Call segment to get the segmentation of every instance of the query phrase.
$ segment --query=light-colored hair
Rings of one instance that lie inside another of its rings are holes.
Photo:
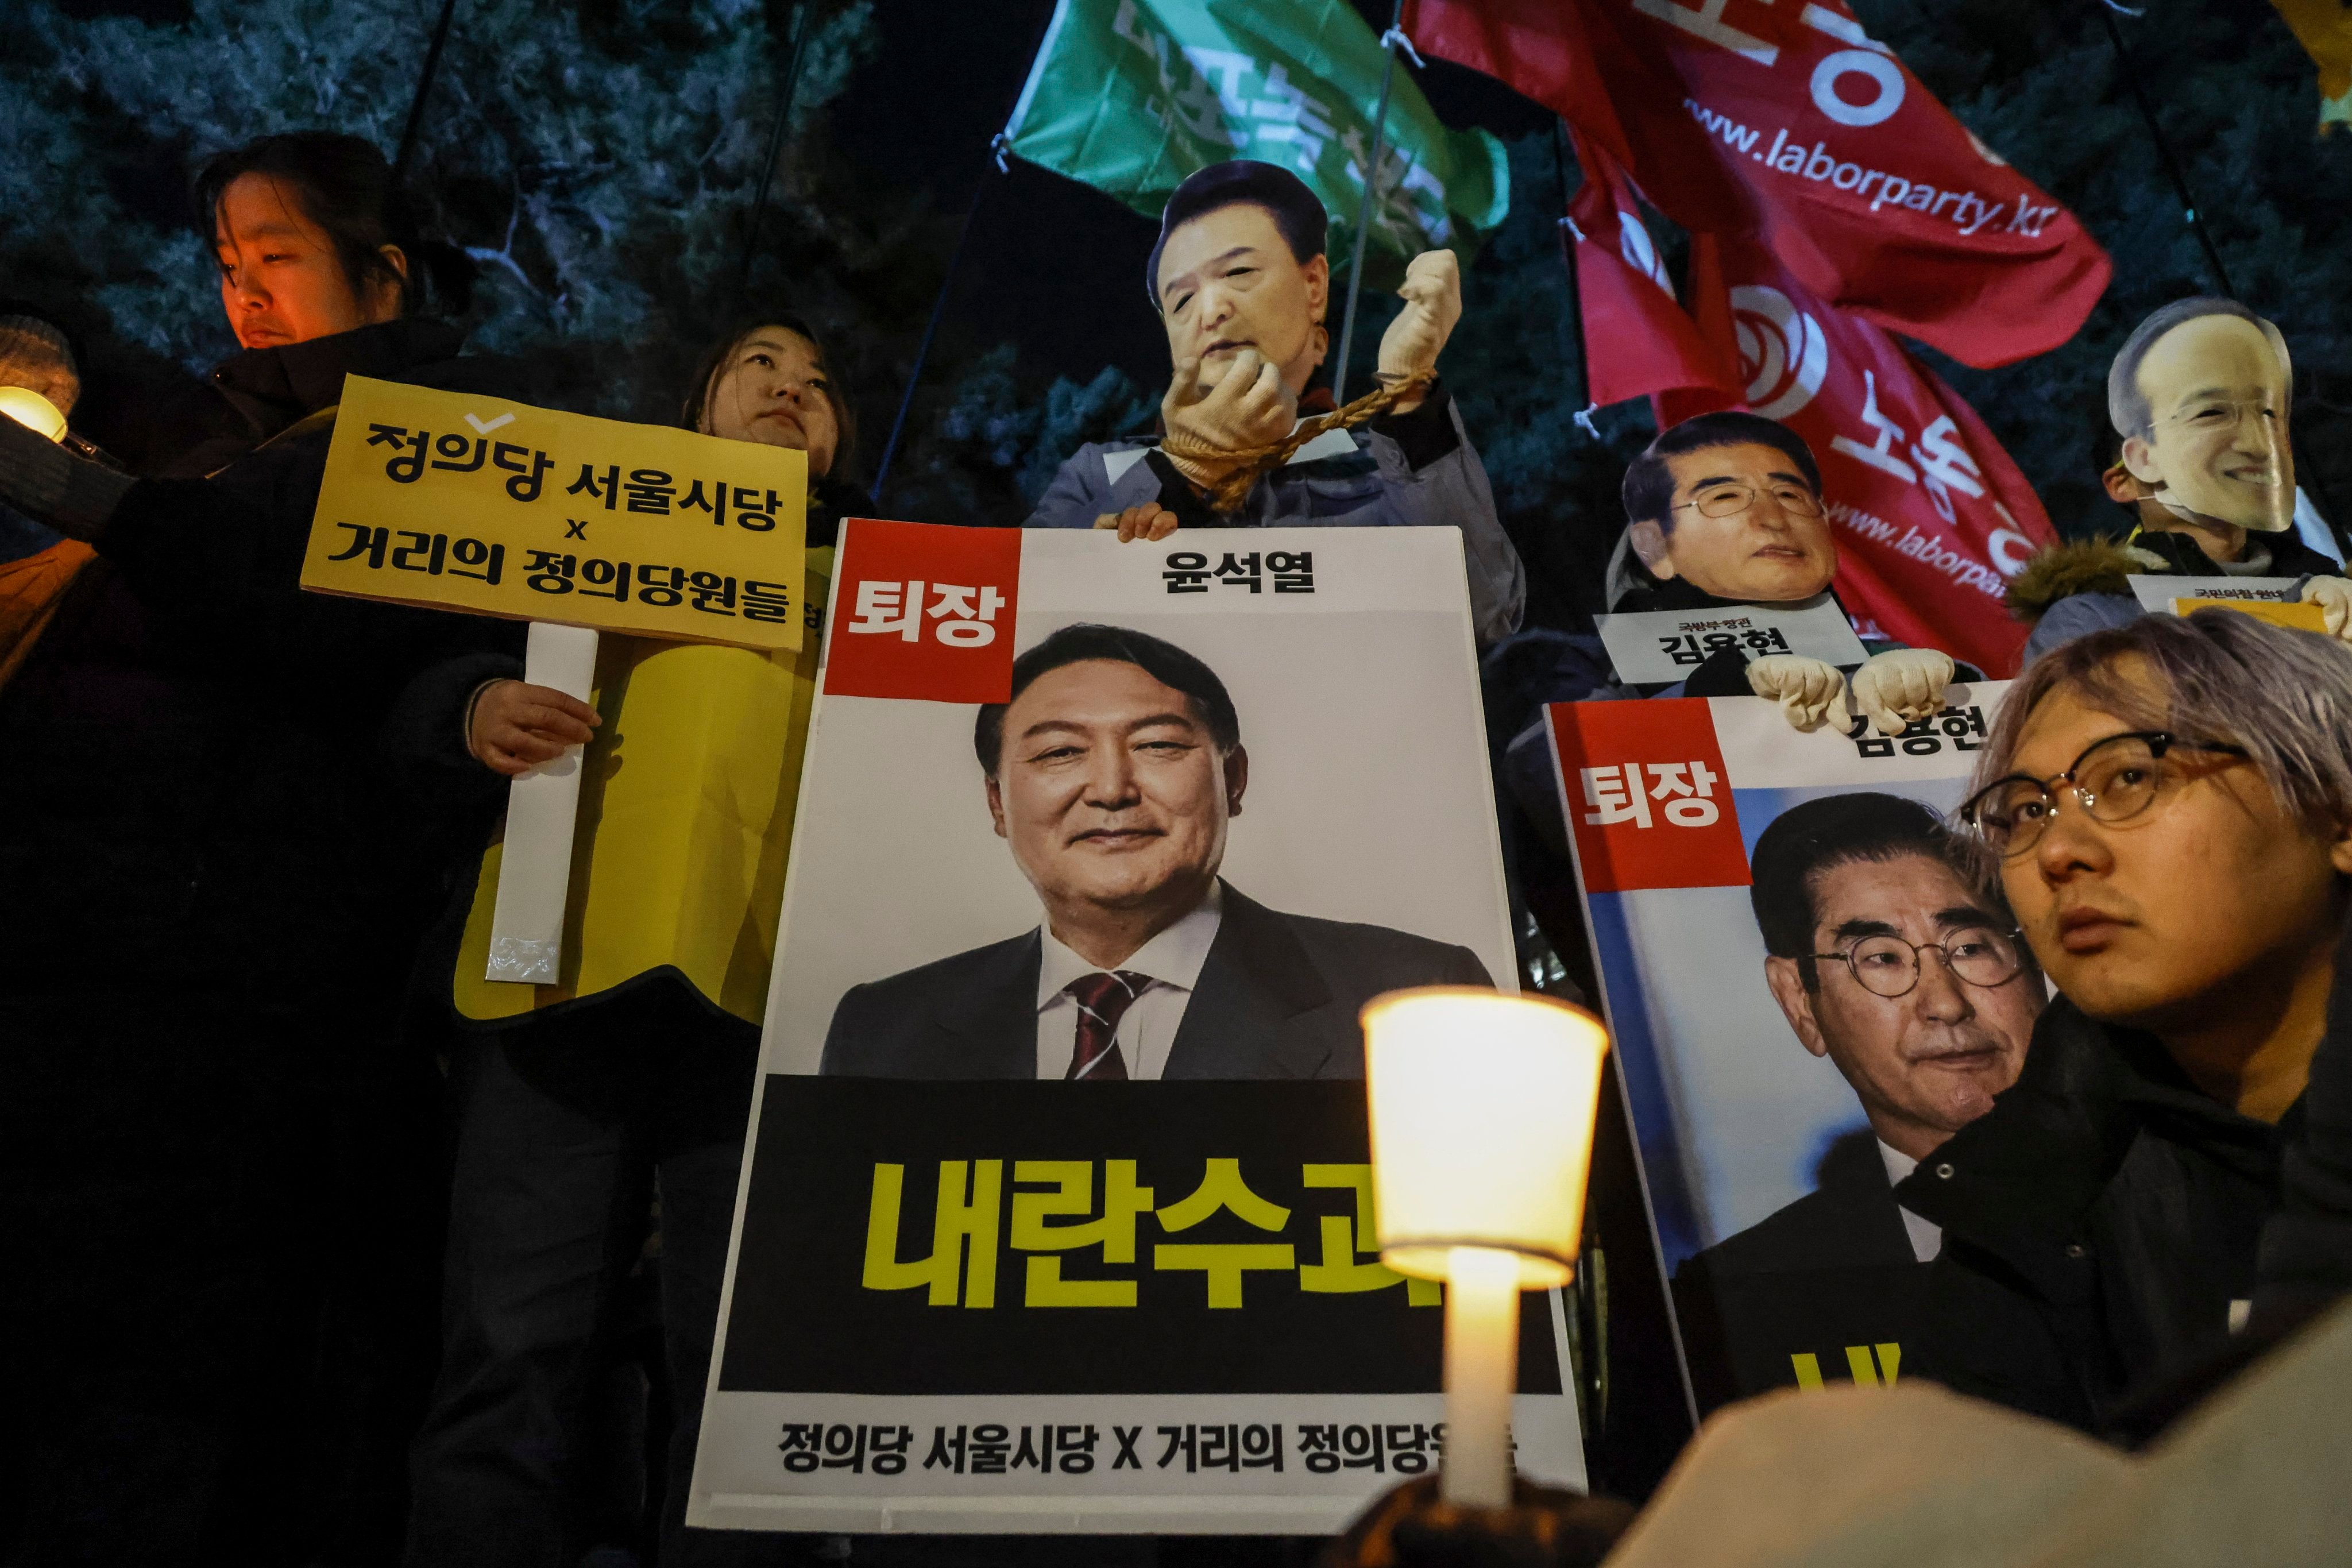
[[[2291,391],[2293,373],[2290,353],[2281,332],[2273,324],[2237,300],[2216,297],[2194,297],[2160,307],[2136,328],[2111,363],[2107,382],[2108,419],[2118,437],[2153,439],[2153,411],[2137,379],[2144,359],[2154,344],[2170,331],[2191,321],[2212,316],[2228,316],[2250,321],[2262,331],[2276,356]]]
[[[2168,731],[2185,741],[2229,745],[2244,750],[2284,808],[2317,831],[2352,821],[2352,647],[2330,636],[2281,627],[2233,610],[2208,609],[2185,617],[2152,613],[2120,627],[2095,632],[2053,649],[2031,664],[2011,689],[1975,770],[1970,795],[2013,773],[2021,737],[2035,709],[2061,688],[2134,729]],[[2132,679],[2127,665],[2135,657],[2152,679],[2146,684]]]

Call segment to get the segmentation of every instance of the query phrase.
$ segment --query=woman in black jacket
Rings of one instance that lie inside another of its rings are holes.
[[[37,1272],[11,1291],[11,1398],[0,1472],[24,1485],[26,1560],[62,1556],[176,1561],[215,1531],[252,1562],[329,1552],[331,1532],[397,1534],[400,1443],[429,1375],[434,1205],[432,1067],[398,1043],[399,1004],[417,939],[441,895],[422,823],[467,841],[443,787],[497,802],[468,773],[401,768],[387,762],[397,693],[426,664],[520,637],[502,622],[300,592],[299,566],[346,373],[461,390],[505,381],[499,366],[460,356],[457,329],[415,314],[426,259],[377,150],[356,139],[315,132],[266,138],[215,158],[198,180],[198,205],[241,351],[213,374],[219,438],[135,482],[0,420],[0,500],[97,546],[100,559],[0,702],[0,852],[13,933],[0,951],[10,1230],[0,1246]]]

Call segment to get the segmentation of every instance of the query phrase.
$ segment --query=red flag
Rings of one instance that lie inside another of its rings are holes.
[[[1883,330],[1825,308],[1792,274],[1751,243],[1701,238],[1694,267],[1694,288],[1718,288],[1746,378],[1740,398],[1681,392],[1659,397],[1661,426],[1738,402],[1801,433],[1818,458],[1840,555],[1836,591],[1865,633],[1949,653],[2000,678],[2015,672],[2026,633],[2003,606],[2008,580],[2030,554],[2056,537],[2033,489],[1967,403]]]
[[[1673,283],[1644,226],[1631,185],[1606,153],[1580,142],[1577,153],[1588,176],[1570,205],[1573,255],[1583,326],[1586,373],[1591,402],[1604,405],[1672,389],[1705,387],[1728,391],[1743,384],[1736,361],[1724,351],[1729,334],[1705,335],[1673,295]]]
[[[1646,198],[1692,233],[1756,234],[1815,298],[1984,368],[2054,349],[2073,335],[2105,288],[2111,263],[2072,215],[1978,142],[1884,47],[1870,39],[1840,0],[1411,0],[1405,25],[1419,47],[1496,76],[1562,114],[1589,143],[1622,161]]]

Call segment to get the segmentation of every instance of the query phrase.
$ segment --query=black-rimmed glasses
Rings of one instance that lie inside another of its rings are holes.
[[[1891,999],[1908,994],[1918,984],[1925,952],[1936,952],[1956,978],[1979,988],[1994,988],[2015,977],[2023,966],[2016,931],[1982,927],[1959,931],[1940,943],[1915,944],[1895,935],[1871,936],[1841,952],[1812,954],[1816,960],[1843,960],[1859,984],[1875,994]]]
[[[2147,810],[2178,778],[2178,765],[2168,761],[2170,752],[2196,752],[2244,757],[2245,749],[2234,745],[2187,741],[2164,731],[2129,731],[2104,738],[2084,750],[2065,771],[2045,780],[2021,773],[2000,779],[1976,794],[1960,808],[1959,818],[2002,859],[2030,852],[2056,814],[2059,793],[2071,795],[2093,820],[2111,825],[2128,821]]]

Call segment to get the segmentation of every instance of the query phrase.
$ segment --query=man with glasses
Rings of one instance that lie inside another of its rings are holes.
[[[1697,1375],[1711,1395],[1724,1397],[1801,1380],[1801,1355],[1843,1375],[1845,1346],[1874,1347],[1882,1373],[1895,1374],[1909,1339],[1924,1268],[1940,1248],[1936,1226],[1898,1206],[1892,1188],[2016,1079],[2044,995],[2040,978],[2006,915],[1968,877],[1968,851],[1927,805],[1884,794],[1853,793],[1798,804],[1764,828],[1751,856],[1751,904],[1767,949],[1766,979],[1798,1042],[1816,1058],[1826,1058],[1855,1092],[1874,1148],[1824,1160],[1819,1189],[1686,1261],[1675,1281]]]
[[[1744,605],[1799,603],[1827,591],[1839,564],[1832,527],[1824,514],[1819,465],[1801,437],[1772,420],[1744,412],[1723,412],[1688,419],[1661,434],[1628,468],[1621,489],[1629,527],[1610,574],[1612,612],[1735,610]],[[1807,731],[1843,718],[1846,673],[1823,660],[1792,653],[1750,658],[1738,648],[1725,648],[1696,668],[1673,696],[1760,695],[1779,701],[1794,727]],[[1958,668],[1948,656],[1930,650],[1889,647],[1853,670],[1853,690],[1857,707],[1885,734],[1937,712]]]
[[[1904,1207],[1943,1227],[1944,1247],[1931,1274],[1914,1370],[1962,1391],[2098,1433],[2135,1429],[2135,1393],[2181,1368],[2266,1339],[2352,1284],[2352,1009],[2331,998],[2352,878],[2352,652],[2336,641],[2221,610],[2181,618],[2156,615],[2069,643],[2032,665],[2009,695],[1961,816],[2061,997],[2041,1016],[2021,1076],[1990,1111],[1944,1143],[1895,1189]]]
[[[2101,482],[2109,497],[2136,513],[2123,539],[2082,539],[2038,553],[2011,584],[2011,611],[2033,623],[2027,660],[2086,632],[2126,624],[2145,612],[2126,580],[2129,574],[2294,579],[2299,598],[2320,605],[2331,633],[2352,636],[2352,587],[2338,563],[2297,538],[2297,500],[2289,422],[2293,381],[2289,351],[2277,327],[2238,301],[2194,297],[2162,306],[2134,330],[2110,364],[2099,462]]]

